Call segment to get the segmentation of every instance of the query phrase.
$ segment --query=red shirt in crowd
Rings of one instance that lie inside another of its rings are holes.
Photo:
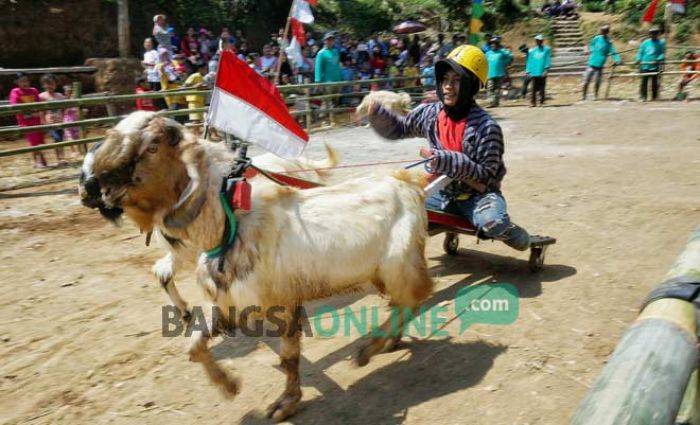
[[[152,98],[140,98],[136,100],[136,109],[144,111],[158,111],[154,103]],[[136,87],[136,93],[139,94],[150,92],[150,90],[140,87]]]

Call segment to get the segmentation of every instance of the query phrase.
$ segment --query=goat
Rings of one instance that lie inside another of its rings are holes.
[[[399,115],[406,115],[411,109],[411,99],[410,94],[405,92],[399,93],[381,90],[379,91],[372,91],[364,97],[361,103],[356,108],[356,113],[359,119],[367,116],[369,112],[369,107],[371,103],[378,103]]]
[[[185,264],[196,264],[197,251],[193,250],[186,237],[176,238],[171,236],[160,228],[156,226],[154,233],[158,242],[168,253],[154,263],[152,271],[171,301],[178,309],[184,322],[189,322],[191,315],[186,302],[179,293],[174,281],[176,272]],[[337,165],[339,158],[337,153],[330,146],[326,145],[327,158],[318,162],[302,157],[292,160],[283,159],[270,153],[255,156],[250,160],[255,166],[267,171],[278,172],[309,170],[296,175],[314,180],[325,181],[329,174],[325,169]],[[95,154],[103,142],[97,142],[87,154],[82,165],[79,183],[79,194],[84,205],[93,208],[97,208],[104,217],[113,222],[118,222],[123,211],[119,208],[109,208],[102,202],[99,183],[93,172],[93,167]],[[221,143],[213,144],[203,141],[201,142],[209,144],[214,160],[223,167],[229,166],[234,160],[236,154]],[[135,115],[114,130],[126,134],[135,131],[127,123],[136,123],[136,128],[140,122]],[[257,174],[249,179],[254,189],[262,185],[275,183]]]
[[[237,211],[238,235],[233,246],[224,256],[213,260],[200,254],[196,279],[221,314],[219,318],[207,317],[208,330],[193,330],[188,351],[191,360],[202,363],[210,379],[229,397],[239,393],[239,382],[214,360],[207,344],[216,330],[240,324],[241,318],[229,315],[230,307],[240,312],[251,306],[259,307],[261,311],[282,306],[286,332],[281,336],[280,359],[287,380],[284,392],[268,409],[268,416],[279,422],[295,412],[301,397],[299,374],[300,338],[299,308],[303,302],[354,289],[364,282],[370,282],[390,299],[390,305],[415,311],[432,292],[434,284],[428,275],[424,252],[427,224],[422,180],[402,170],[392,176],[359,179],[332,186],[305,190],[266,185],[253,194],[251,211]],[[129,116],[108,134],[103,146],[93,156],[93,172],[99,182],[103,202],[109,208],[119,208],[145,232],[157,227],[173,237],[186,238],[199,251],[209,250],[219,244],[227,216],[219,201],[220,182],[229,169],[217,160],[215,146],[199,141],[173,120],[138,112]],[[367,364],[372,356],[389,349],[399,340],[405,317],[402,313],[396,325],[391,318],[381,325],[382,335],[371,334],[354,360],[361,366]]]

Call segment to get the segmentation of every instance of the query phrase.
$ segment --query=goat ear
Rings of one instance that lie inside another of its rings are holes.
[[[142,143],[141,151],[145,150],[148,146],[162,142],[166,143],[170,146],[177,146],[184,137],[183,133],[184,129],[181,125],[172,119],[156,116],[148,124],[142,131],[141,135]]]
[[[173,228],[183,228],[189,225],[199,214],[207,198],[208,184],[207,161],[202,152],[195,146],[190,145],[182,154],[182,160],[185,164],[190,181],[173,208],[164,218],[164,223],[166,227]]]
[[[164,129],[165,136],[169,145],[171,146],[175,146],[179,144],[183,137],[183,130],[182,125],[171,119],[166,119]]]

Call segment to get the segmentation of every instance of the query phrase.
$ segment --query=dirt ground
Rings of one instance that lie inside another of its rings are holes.
[[[537,275],[527,272],[527,253],[514,252],[500,243],[479,243],[463,235],[458,257],[443,254],[441,235],[430,239],[426,255],[438,289],[429,304],[451,302],[459,288],[480,283],[508,282],[520,290],[520,315],[514,324],[505,326],[476,324],[460,335],[457,321],[447,327],[450,337],[416,338],[394,352],[374,357],[368,366],[359,369],[349,360],[359,345],[354,337],[305,338],[301,371],[304,398],[299,413],[289,421],[296,424],[561,424],[566,423],[635,315],[643,297],[661,280],[693,228],[700,223],[700,103],[671,103],[593,102],[533,109],[517,106],[491,110],[505,130],[508,172],[503,187],[513,219],[532,232],[555,236],[559,242],[548,251],[545,269]],[[277,342],[272,338],[237,337],[215,340],[214,355],[243,380],[242,393],[234,400],[225,400],[207,380],[200,365],[190,362],[184,353],[185,337],[161,337],[161,308],[169,301],[148,269],[162,253],[157,247],[144,247],[144,239],[129,222],[117,229],[80,205],[72,179],[78,168],[33,172],[26,157],[2,162],[0,207],[0,423],[106,423],[173,424],[268,423],[261,411],[281,393],[285,375],[278,369]],[[341,152],[343,163],[417,158],[419,140],[385,143],[366,128],[343,128],[313,135],[308,155],[319,158],[325,140]],[[386,302],[375,294],[333,298],[328,302],[340,307],[383,306]],[[192,305],[204,300],[188,269],[178,277],[179,288]],[[376,168],[342,168],[332,178],[340,180],[369,172],[385,172]]]

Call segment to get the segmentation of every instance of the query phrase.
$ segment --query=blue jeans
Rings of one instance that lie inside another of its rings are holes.
[[[506,201],[500,193],[496,192],[490,192],[482,195],[478,194],[473,195],[465,200],[457,200],[451,201],[449,196],[441,192],[428,198],[425,203],[426,207],[433,210],[443,211],[463,217],[469,220],[481,233],[485,237],[498,239],[510,225],[510,220],[506,208]]]

